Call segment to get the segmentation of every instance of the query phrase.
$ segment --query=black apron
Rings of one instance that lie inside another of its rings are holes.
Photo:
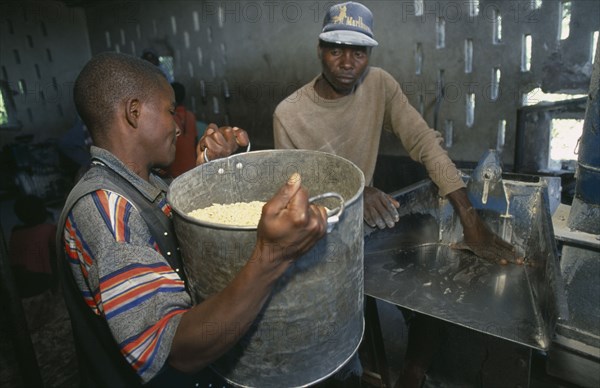
[[[64,228],[67,216],[77,201],[84,196],[100,189],[112,191],[123,196],[136,207],[145,221],[162,254],[174,270],[186,281],[178,246],[171,219],[164,214],[160,208],[151,202],[120,174],[101,163],[96,161],[71,191],[66,201],[58,223],[57,242],[57,250],[58,264],[64,298],[70,314],[78,360],[82,387],[142,387],[140,378],[125,359],[111,333],[106,320],[96,314],[87,306],[73,277],[65,255],[63,238]],[[166,363],[162,370],[143,387],[224,387],[228,386],[223,379],[208,368],[195,375],[190,375],[177,371]]]

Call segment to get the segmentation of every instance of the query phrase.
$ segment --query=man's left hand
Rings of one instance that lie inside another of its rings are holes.
[[[237,151],[239,147],[246,147],[249,143],[249,138],[247,132],[241,128],[225,126],[218,128],[216,124],[212,123],[207,126],[208,127],[198,143],[196,153],[197,154],[196,165],[199,165],[211,160],[226,157]]]

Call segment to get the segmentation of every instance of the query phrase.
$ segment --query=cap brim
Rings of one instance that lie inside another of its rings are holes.
[[[336,30],[322,33],[319,35],[319,39],[331,43],[352,45],[359,46],[366,46],[371,47],[378,46],[378,42],[364,34],[359,32],[346,30]]]

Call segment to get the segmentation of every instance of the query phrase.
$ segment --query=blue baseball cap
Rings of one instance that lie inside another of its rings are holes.
[[[373,30],[373,16],[370,10],[365,6],[356,2],[346,2],[334,5],[329,9],[324,19],[322,33],[318,36],[322,41],[339,44],[374,47],[379,43],[374,39]]]

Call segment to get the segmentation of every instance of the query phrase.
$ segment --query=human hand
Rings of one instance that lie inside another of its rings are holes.
[[[324,207],[308,203],[308,193],[301,185],[301,178],[298,173],[294,173],[276,195],[264,205],[261,218],[258,225],[257,236],[257,248],[262,251],[261,257],[268,255],[268,262],[277,265],[283,262],[290,262],[299,257],[313,247],[316,242],[326,234],[327,226],[327,213]]]
[[[463,226],[463,234],[465,238],[461,241],[451,246],[456,249],[468,250],[480,257],[487,260],[504,265],[508,263],[523,264],[524,258],[519,255],[515,247],[511,244],[505,241],[493,232],[489,228],[473,208],[470,208],[465,216],[460,218]]]
[[[211,160],[226,157],[234,153],[240,147],[246,147],[249,143],[249,138],[247,132],[241,128],[225,126],[218,128],[216,124],[212,123],[207,126],[203,135],[197,145],[196,152],[197,157],[195,165],[199,165]]]
[[[456,249],[469,250],[479,257],[496,263],[505,264],[509,262],[519,264],[523,264],[523,258],[518,255],[515,247],[504,240],[491,231],[472,206],[467,194],[466,189],[462,188],[448,194],[448,198],[459,217],[463,228],[463,240],[451,246]]]
[[[364,188],[364,209],[363,213],[365,222],[372,227],[378,227],[379,229],[383,229],[387,227],[392,228],[399,219],[399,215],[397,209],[399,206],[399,202],[387,194],[376,188],[368,186]]]

